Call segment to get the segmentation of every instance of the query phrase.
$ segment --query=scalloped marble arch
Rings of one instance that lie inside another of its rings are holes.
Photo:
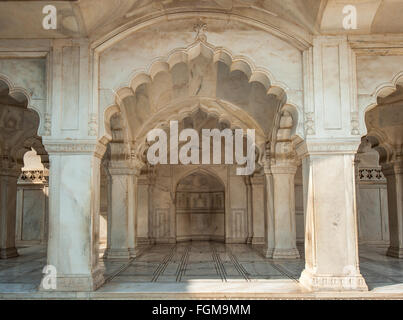
[[[379,130],[371,130],[370,134],[366,136],[367,139],[371,145],[371,147],[377,151],[379,155],[379,164],[385,163],[392,159],[391,158],[393,154],[393,148],[387,141],[387,139],[383,132]]]
[[[391,80],[391,81],[383,83],[377,86],[377,87],[370,97],[369,104],[364,105],[360,110],[362,114],[364,121],[364,126],[365,124],[365,115],[366,113],[374,108],[378,105],[378,98],[384,98],[388,96],[396,91],[398,85],[402,85],[403,87],[403,71],[399,71]]]
[[[175,196],[180,183],[189,176],[196,173],[199,173],[210,176],[212,178],[218,181],[223,187],[225,190],[227,187],[227,185],[223,179],[215,172],[213,168],[204,166],[205,167],[199,167],[195,168],[191,167],[180,174],[176,177],[175,176],[173,183]]]
[[[235,56],[228,50],[221,47],[215,47],[208,43],[197,41],[186,48],[178,48],[173,50],[165,57],[156,59],[147,69],[147,71],[136,72],[130,76],[129,84],[116,90],[116,98],[115,102],[119,104],[127,97],[135,94],[136,89],[143,84],[151,83],[159,72],[169,72],[176,65],[180,63],[188,64],[193,59],[201,55],[212,57],[213,63],[222,62],[228,66],[231,71],[239,71],[243,73],[247,76],[249,83],[254,82],[259,82],[264,86],[268,94],[273,94],[281,100],[287,101],[287,93],[289,89],[285,84],[276,81],[271,73],[264,68],[257,68],[251,60],[244,56]]]
[[[378,98],[384,98],[390,95],[396,91],[398,85],[403,85],[403,71],[399,71],[391,80],[391,81],[380,84],[375,90],[371,97],[370,101],[371,103],[363,108],[360,113],[361,113],[365,130],[365,136],[370,139],[373,148],[379,152],[380,158],[380,163],[382,162],[389,161],[393,155],[393,147],[386,141],[388,140],[385,134],[380,130],[373,128],[369,131],[368,130],[365,119],[367,113],[378,106]]]
[[[104,112],[103,128],[101,128],[101,140],[107,142],[110,138],[109,119],[113,113],[122,110],[121,106],[124,99],[130,96],[134,96],[137,88],[141,85],[151,83],[158,73],[163,72],[169,72],[176,65],[180,63],[188,64],[192,59],[202,54],[209,56],[213,59],[213,63],[222,62],[229,67],[230,72],[237,70],[243,73],[247,78],[249,83],[254,82],[260,83],[266,90],[267,95],[272,94],[281,100],[282,106],[287,106],[291,108],[295,124],[294,133],[302,138],[303,128],[303,124],[301,121],[303,112],[301,108],[291,101],[289,101],[289,89],[285,84],[276,81],[271,73],[267,70],[263,68],[257,68],[251,60],[243,56],[233,56],[229,50],[221,47],[215,47],[205,42],[200,41],[196,41],[186,48],[178,48],[172,51],[164,58],[159,58],[152,62],[146,71],[137,72],[131,75],[131,79],[128,84],[115,91],[115,103],[107,108]]]
[[[13,82],[9,77],[5,75],[0,73],[0,88],[2,87],[1,83],[4,83],[8,90],[8,95],[11,95],[10,96],[18,101],[24,102],[25,108],[30,109],[35,112],[38,117],[39,121],[37,132],[38,135],[43,122],[42,115],[38,108],[32,105],[31,95],[32,95],[27,89],[20,87],[16,87]]]
[[[135,151],[138,154],[143,154],[146,150],[147,146],[146,137],[149,130],[156,128],[164,129],[169,128],[169,122],[173,120],[181,120],[196,113],[199,108],[203,111],[216,117],[219,122],[227,122],[232,129],[239,128],[245,130],[246,135],[246,129],[255,129],[256,146],[261,156],[264,149],[264,145],[266,141],[264,133],[261,128],[252,117],[248,115],[245,111],[226,101],[207,98],[200,98],[194,97],[183,101],[179,104],[173,103],[167,106],[148,120],[142,127],[139,134],[135,138],[136,142]]]

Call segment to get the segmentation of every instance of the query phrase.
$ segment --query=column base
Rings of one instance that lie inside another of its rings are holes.
[[[388,256],[396,258],[403,259],[403,248],[393,247],[389,247],[386,254]]]
[[[272,255],[272,259],[300,259],[300,255],[298,249],[294,248],[290,249],[283,249],[275,248]]]
[[[264,237],[253,237],[252,240],[252,244],[255,245],[261,245],[265,243],[265,241]]]
[[[0,259],[7,259],[14,258],[19,256],[17,249],[14,247],[12,248],[0,248]]]
[[[273,248],[269,248],[265,247],[263,250],[263,254],[265,258],[271,259],[273,256],[274,249]]]
[[[360,274],[353,276],[337,276],[319,275],[313,274],[305,269],[301,275],[299,281],[301,285],[312,291],[323,291],[327,292],[332,291],[369,291],[365,281],[364,277]]]
[[[42,292],[50,292],[48,291],[57,292],[89,292],[94,291],[101,287],[105,281],[103,274],[103,269],[99,268],[90,275],[56,275],[56,289],[45,289],[42,285],[42,281],[38,289],[38,290]]]
[[[130,249],[107,249],[104,254],[103,258],[109,260],[129,260],[132,258]]]
[[[137,254],[137,250],[133,248],[129,248],[129,254],[131,259],[136,258]]]

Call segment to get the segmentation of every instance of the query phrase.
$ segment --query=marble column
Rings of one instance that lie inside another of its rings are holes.
[[[271,169],[268,161],[264,166],[265,180],[265,202],[266,206],[265,211],[266,216],[265,219],[265,240],[264,253],[263,251],[264,256],[268,258],[272,258],[275,246],[274,225],[274,214],[273,191],[273,178]]]
[[[306,219],[305,240],[305,269],[300,276],[300,283],[311,290],[324,291],[368,290],[364,279],[360,273],[359,264],[355,186],[354,154],[358,148],[359,141],[328,144],[320,143],[307,146],[308,151],[303,157],[303,164],[304,202]]]
[[[252,244],[257,245],[264,244],[264,237],[265,219],[264,214],[265,210],[264,205],[265,207],[264,200],[264,175],[259,176],[255,175],[250,178],[251,183],[252,195],[252,213],[253,229],[253,233]]]
[[[388,207],[389,219],[390,241],[390,247],[388,248],[387,255],[392,257],[403,258],[403,161],[383,165],[382,171],[387,180]]]
[[[56,269],[56,291],[94,291],[104,283],[103,270],[99,264],[99,221],[100,199],[100,162],[105,150],[105,146],[95,141],[86,141],[71,143],[64,141],[43,141],[49,154],[51,167],[49,181],[49,235],[48,240],[47,263]],[[46,290],[41,284],[39,290]]]
[[[105,253],[104,258],[115,260],[127,260],[136,257],[136,222],[137,200],[137,188],[138,170],[130,168],[122,168],[110,167],[109,171],[111,175],[111,202],[110,209],[111,211],[108,215],[108,221],[110,224],[107,249]]]
[[[0,169],[0,196],[1,194],[0,203],[0,259],[5,259],[17,257],[18,253],[15,244],[16,218],[17,181],[20,174],[20,170]]]
[[[299,252],[296,246],[296,234],[295,211],[295,201],[294,178],[298,166],[287,163],[281,164],[272,165],[271,169],[273,182],[273,193],[274,219],[274,245],[272,257],[274,259],[296,259],[300,258]]]
[[[248,176],[244,178],[244,179],[247,191],[247,228],[248,232],[247,243],[251,245],[253,238],[253,205],[252,190],[250,178],[249,176]]]

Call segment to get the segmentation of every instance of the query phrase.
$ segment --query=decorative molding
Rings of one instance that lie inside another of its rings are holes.
[[[98,131],[97,114],[95,113],[91,113],[89,117],[88,127],[89,127],[88,131],[88,135],[91,136],[96,136],[98,135]]]
[[[359,123],[359,119],[358,112],[354,112],[356,111],[352,112],[351,113],[351,135],[362,135],[360,134]]]
[[[308,135],[315,135],[315,122],[314,118],[315,116],[314,112],[308,112],[306,113],[305,114],[305,134]]]
[[[59,141],[48,141],[44,140],[43,143],[47,152],[50,154],[66,154],[64,153],[73,154],[93,154],[97,157],[102,159],[103,156],[106,150],[106,146],[98,142],[94,141],[70,142],[70,143],[63,140]]]
[[[47,113],[45,113],[45,116],[43,128],[43,136],[51,136],[51,114]]]
[[[318,275],[312,274],[305,269],[302,273],[299,280],[301,284],[309,289],[314,291],[318,291],[323,290],[323,291],[330,290],[332,291],[337,290],[369,291],[364,278],[359,274],[351,276],[336,276]]]
[[[296,146],[296,150],[299,157],[311,155],[342,154],[355,154],[359,147],[360,143],[360,139],[350,140],[342,140],[334,139],[332,140],[321,140],[307,141],[303,141]]]

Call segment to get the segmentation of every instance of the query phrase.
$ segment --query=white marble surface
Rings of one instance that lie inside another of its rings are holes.
[[[54,292],[50,293],[36,291],[40,281],[42,268],[46,260],[46,248],[42,246],[19,248],[20,257],[9,260],[0,260],[0,299],[33,299],[66,298],[80,299],[84,298],[97,299],[137,299],[141,298],[158,299],[181,299],[201,297],[206,298],[262,298],[275,299],[294,298],[303,299],[326,298],[362,298],[366,299],[383,298],[403,298],[403,262],[398,259],[385,256],[385,248],[360,246],[360,259],[363,273],[369,286],[370,292],[354,293],[314,293],[308,292],[298,284],[297,276],[304,261],[276,261],[264,259],[260,253],[245,245],[230,245],[231,251],[219,243],[202,243],[196,244],[182,244],[176,247],[168,265],[159,275],[155,282],[151,282],[156,270],[160,267],[169,250],[175,247],[171,245],[142,246],[137,258],[129,263],[105,261],[105,273],[106,283],[97,291],[90,293],[67,292],[63,293]],[[217,265],[217,261],[210,258],[213,246],[221,258],[221,263],[228,275],[227,282],[219,277],[214,278],[211,269],[203,269],[209,262]],[[185,266],[183,275],[189,274],[190,278],[182,278],[178,282],[176,274],[178,267],[177,262],[181,261],[189,246],[191,253]],[[251,277],[248,282],[243,276],[235,277],[240,272],[234,266],[235,261],[241,264]],[[193,270],[199,270],[199,274],[191,276]],[[229,251],[233,253],[236,260],[228,256]]]

